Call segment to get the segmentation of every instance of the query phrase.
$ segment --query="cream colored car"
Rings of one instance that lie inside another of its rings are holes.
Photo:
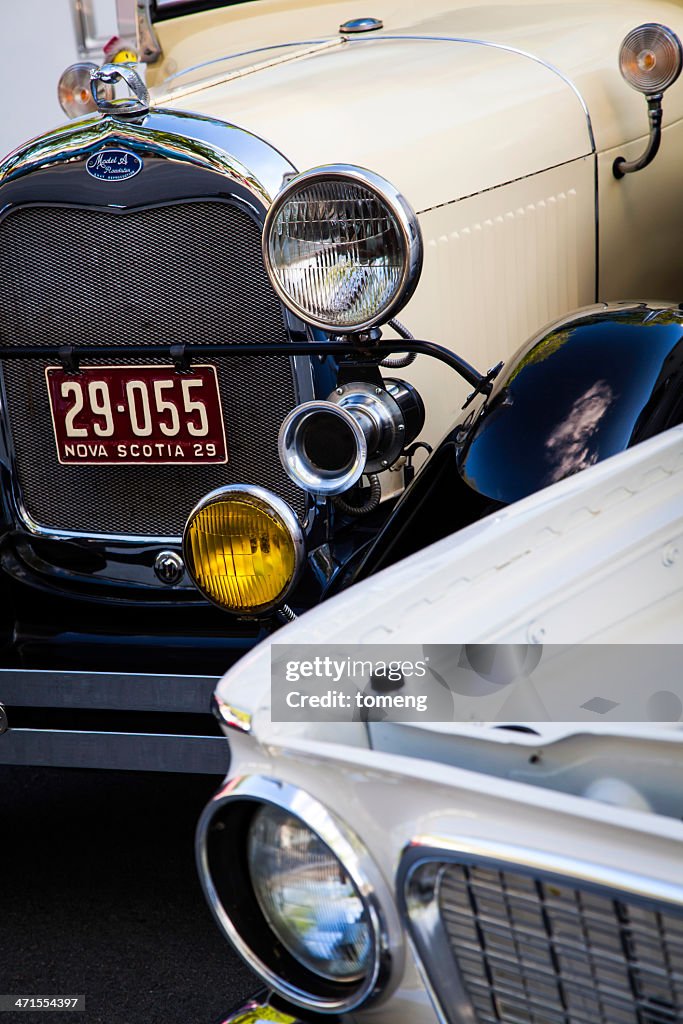
[[[683,150],[683,83],[677,82],[665,96],[661,152],[649,168],[617,180],[612,171],[615,158],[637,159],[648,146],[647,102],[619,74],[619,49],[626,36],[641,23],[660,23],[683,36],[682,3],[611,0],[594,5],[568,0],[533,3],[440,0],[319,3],[264,0],[238,4],[119,0],[121,48],[133,48],[145,61],[153,105],[205,115],[242,127],[277,148],[299,172],[324,164],[346,163],[370,169],[394,184],[416,211],[425,242],[422,280],[401,318],[416,337],[443,343],[483,370],[512,354],[532,333],[557,316],[594,301],[683,296],[683,271],[678,255],[683,216],[677,197]],[[420,360],[407,376],[428,396],[426,436],[434,441],[453,423],[467,386],[439,387],[429,360]],[[90,48],[99,63],[103,52]]]

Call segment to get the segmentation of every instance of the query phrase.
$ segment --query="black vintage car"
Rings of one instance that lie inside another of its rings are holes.
[[[403,196],[379,175],[357,167],[333,164],[300,174],[276,149],[244,130],[204,117],[148,108],[146,92],[131,66],[110,65],[93,72],[93,89],[101,111],[20,148],[0,169],[0,358],[2,362],[0,617],[0,763],[218,772],[225,770],[226,747],[207,710],[216,677],[268,632],[358,578],[492,511],[682,420],[683,317],[676,307],[599,306],[555,324],[525,345],[507,365],[481,373],[446,348],[414,337],[395,319],[417,285],[424,253],[417,219]],[[411,462],[424,420],[423,398],[400,373],[416,353],[442,362],[444,388],[457,373],[472,388],[461,417],[411,484]],[[123,77],[134,96],[115,100],[105,87]],[[402,497],[386,482],[398,466],[409,485]],[[400,340],[383,341],[380,328],[389,322]]]

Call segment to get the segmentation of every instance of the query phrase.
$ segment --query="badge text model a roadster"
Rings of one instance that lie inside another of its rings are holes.
[[[367,549],[411,475],[415,444],[433,445],[459,420],[449,446],[472,500],[452,509],[434,502],[429,520],[438,536],[583,466],[556,444],[552,473],[534,461],[567,419],[600,405],[590,458],[602,458],[674,422],[680,316],[635,304],[614,313],[614,330],[591,324],[564,327],[508,358],[542,324],[580,305],[634,295],[683,295],[679,248],[683,217],[677,198],[683,139],[680,4],[604,4],[588,21],[583,4],[529,6],[381,6],[360,22],[343,4],[301,7],[261,1],[236,6],[175,4],[119,3],[121,48],[104,67],[69,69],[60,86],[67,112],[97,109],[13,152],[0,167],[0,355],[2,371],[0,698],[10,726],[0,743],[3,762],[220,771],[226,755],[203,718],[215,677],[282,619],[302,612],[367,564]],[[130,51],[147,63],[148,92],[135,65],[116,60]]]

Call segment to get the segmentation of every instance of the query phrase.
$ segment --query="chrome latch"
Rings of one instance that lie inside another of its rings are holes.
[[[91,71],[90,75],[92,95],[100,113],[120,117],[139,117],[149,112],[149,93],[144,82],[136,70],[128,64],[106,64]],[[108,99],[97,86],[101,83],[107,85],[115,85],[119,80],[123,80],[133,95],[128,97]]]

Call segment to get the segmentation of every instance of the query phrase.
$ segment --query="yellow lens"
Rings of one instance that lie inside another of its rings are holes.
[[[184,543],[186,566],[197,587],[210,599],[229,612],[255,613],[276,607],[282,603],[297,573],[299,558],[303,545],[300,528],[292,512],[278,499],[259,488],[257,493],[226,488],[215,496],[210,496],[191,514],[186,527]]]

